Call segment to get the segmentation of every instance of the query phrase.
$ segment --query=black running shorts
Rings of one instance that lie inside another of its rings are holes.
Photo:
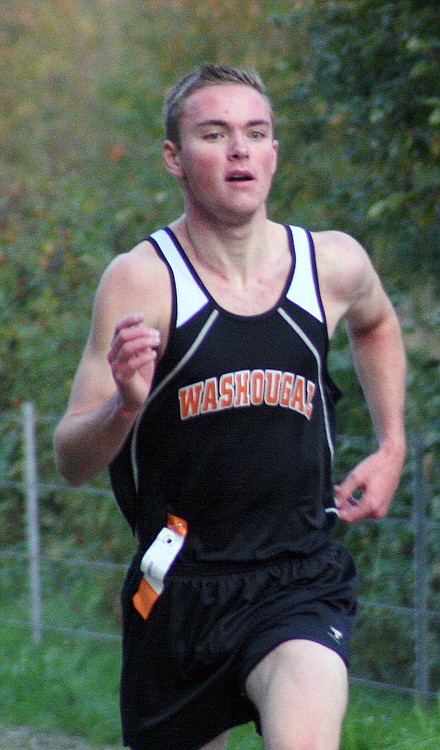
[[[347,664],[356,608],[357,578],[353,561],[349,553],[336,543],[332,544],[312,555],[252,564],[190,565],[178,562],[167,576],[164,590],[145,621],[134,608],[131,600],[139,584],[139,555],[133,561],[122,595],[124,619],[123,660],[121,687],[121,707],[124,744],[134,750],[196,750],[229,728],[258,718],[255,709],[245,694],[244,683],[251,670],[272,650],[281,643],[293,639],[311,640],[336,651]]]

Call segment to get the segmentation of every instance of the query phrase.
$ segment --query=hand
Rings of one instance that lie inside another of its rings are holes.
[[[134,313],[121,320],[116,327],[108,356],[108,360],[112,369],[112,373],[124,406],[131,408],[141,407],[149,395],[154,374],[157,356],[157,349],[160,343],[160,332],[144,324],[145,315],[141,313]]]
[[[338,509],[340,519],[349,524],[366,519],[377,519],[384,518],[388,512],[399,483],[404,461],[404,451],[391,451],[383,447],[356,466],[339,486],[335,487],[335,502]],[[360,492],[360,499],[356,497]]]

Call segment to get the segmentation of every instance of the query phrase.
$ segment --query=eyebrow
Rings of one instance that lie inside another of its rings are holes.
[[[229,127],[229,123],[227,121],[219,119],[210,119],[197,123],[196,127],[201,128],[211,126],[225,127],[225,128]],[[264,119],[257,119],[255,120],[251,120],[246,123],[246,127],[255,127],[260,126],[271,127],[271,121]]]

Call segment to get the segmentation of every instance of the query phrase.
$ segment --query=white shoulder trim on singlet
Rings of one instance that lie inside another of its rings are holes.
[[[176,327],[178,328],[183,325],[205,306],[208,302],[208,298],[195,279],[173,240],[166,230],[160,228],[150,236],[156,242],[167,261],[173,274],[176,292],[176,303],[177,307],[176,322]]]
[[[290,226],[293,238],[295,254],[295,267],[292,281],[286,296],[291,301],[298,305],[321,322],[324,322],[323,312],[318,290],[312,253],[312,248],[310,247],[309,236],[304,228],[296,226]]]

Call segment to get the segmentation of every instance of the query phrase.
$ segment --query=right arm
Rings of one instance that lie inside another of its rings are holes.
[[[136,247],[132,252],[117,257],[104,274],[97,291],[90,334],[75,377],[67,409],[56,429],[54,443],[57,467],[70,484],[82,484],[108,465],[123,445],[141,408],[149,394],[154,375],[157,355],[161,350],[168,326],[168,297],[169,280],[164,265],[153,252],[145,252],[145,245],[140,253]]]

